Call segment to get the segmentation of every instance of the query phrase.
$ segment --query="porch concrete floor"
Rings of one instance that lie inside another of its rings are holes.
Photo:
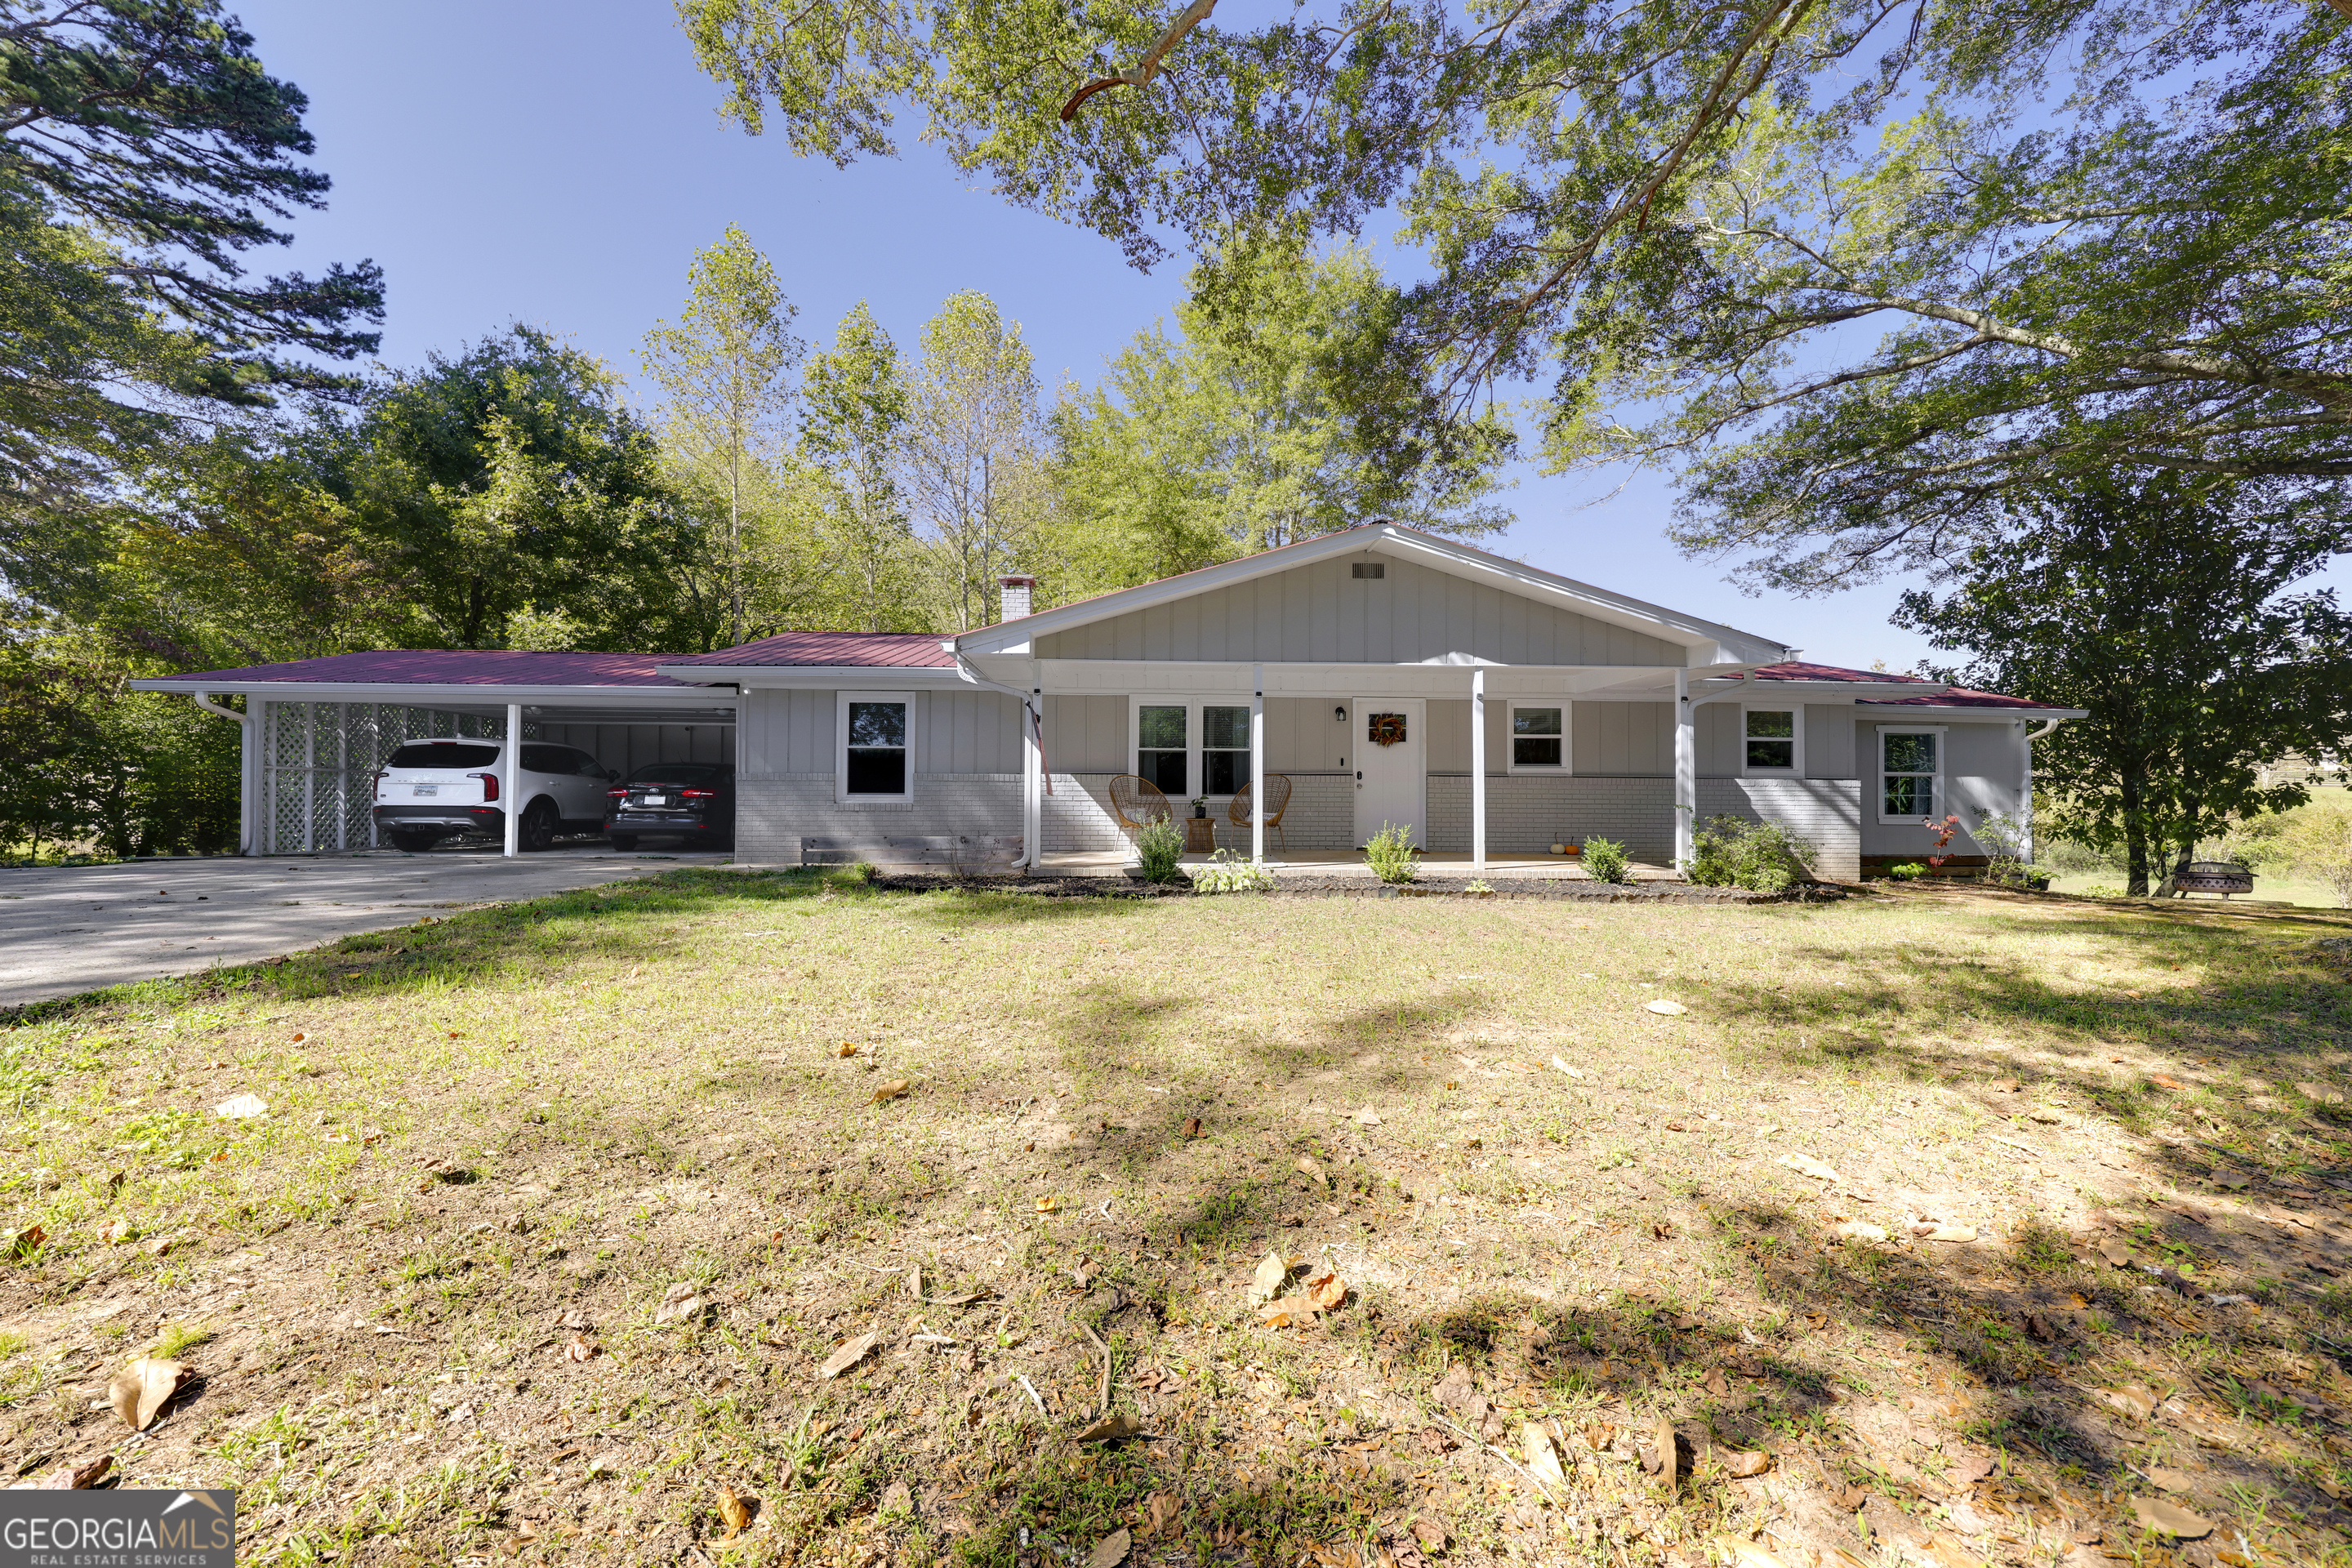
[[[1372,877],[1360,851],[1299,851],[1285,856],[1270,851],[1265,866],[1278,876],[1286,872],[1328,877]],[[1580,863],[1556,857],[1489,855],[1485,874],[1486,879],[1590,880],[1590,875]],[[1133,857],[1118,850],[1099,853],[1048,855],[1038,875],[1102,878],[1120,875]],[[1422,863],[1428,872],[1452,877],[1469,877],[1471,858],[1466,852],[1432,852],[1422,855]],[[1631,876],[1634,881],[1669,881],[1681,879],[1669,866],[1634,861]],[[1180,858],[1182,866],[1207,865],[1213,859],[1210,855],[1188,854]]]

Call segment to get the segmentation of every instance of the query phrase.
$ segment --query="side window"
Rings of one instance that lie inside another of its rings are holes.
[[[520,749],[520,763],[524,771],[543,773],[567,773],[572,771],[568,748],[542,743],[526,743]]]
[[[602,778],[605,771],[596,758],[583,752],[573,752],[576,763],[575,772],[583,776]]]
[[[1880,763],[1880,816],[1882,822],[1925,821],[1941,815],[1941,731],[1883,730],[1879,731]]]
[[[1796,710],[1749,709],[1744,711],[1743,769],[1748,773],[1792,773],[1798,770],[1798,715]]]
[[[1512,702],[1509,707],[1510,771],[1566,771],[1568,762],[1566,723],[1568,710],[1562,705]]]
[[[839,696],[841,753],[837,770],[838,795],[844,801],[877,802],[910,799],[912,776],[910,751],[912,693],[842,692]]]
[[[1187,708],[1181,704],[1139,706],[1137,710],[1137,773],[1173,799],[1188,795],[1189,734]]]

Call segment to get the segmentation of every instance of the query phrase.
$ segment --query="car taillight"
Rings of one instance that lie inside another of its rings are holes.
[[[677,792],[683,799],[693,799],[711,798],[716,793],[712,791],[700,789],[687,788]]]
[[[616,799],[625,799],[630,792],[626,787],[616,787],[608,789],[608,798]]]
[[[482,797],[485,802],[491,802],[499,799],[499,777],[496,773],[479,773],[466,775],[482,781]]]

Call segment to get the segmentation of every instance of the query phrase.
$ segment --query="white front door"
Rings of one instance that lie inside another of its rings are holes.
[[[1361,847],[1389,822],[1411,827],[1414,847],[1426,849],[1426,700],[1422,699],[1356,699],[1349,764],[1355,774],[1355,846]]]

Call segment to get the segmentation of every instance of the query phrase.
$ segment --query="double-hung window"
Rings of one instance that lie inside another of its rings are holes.
[[[1135,773],[1173,800],[1188,800],[1195,795],[1227,796],[1247,785],[1252,774],[1250,745],[1251,706],[1198,698],[1136,698],[1132,707]]]
[[[1569,720],[1570,710],[1565,703],[1512,700],[1508,705],[1508,773],[1570,773],[1570,769]]]
[[[837,732],[841,739],[836,773],[837,798],[844,804],[877,804],[911,801],[913,771],[910,742],[913,698],[910,692],[840,691],[837,700]]]
[[[1801,771],[1800,711],[1793,708],[1748,707],[1742,712],[1741,763],[1743,775],[1795,775]]]
[[[1233,795],[1247,784],[1252,775],[1250,751],[1251,708],[1246,705],[1202,705],[1202,795]]]
[[[1916,823],[1940,817],[1943,812],[1943,730],[1939,728],[1882,729],[1878,731],[1879,763],[1879,820],[1883,823]]]

